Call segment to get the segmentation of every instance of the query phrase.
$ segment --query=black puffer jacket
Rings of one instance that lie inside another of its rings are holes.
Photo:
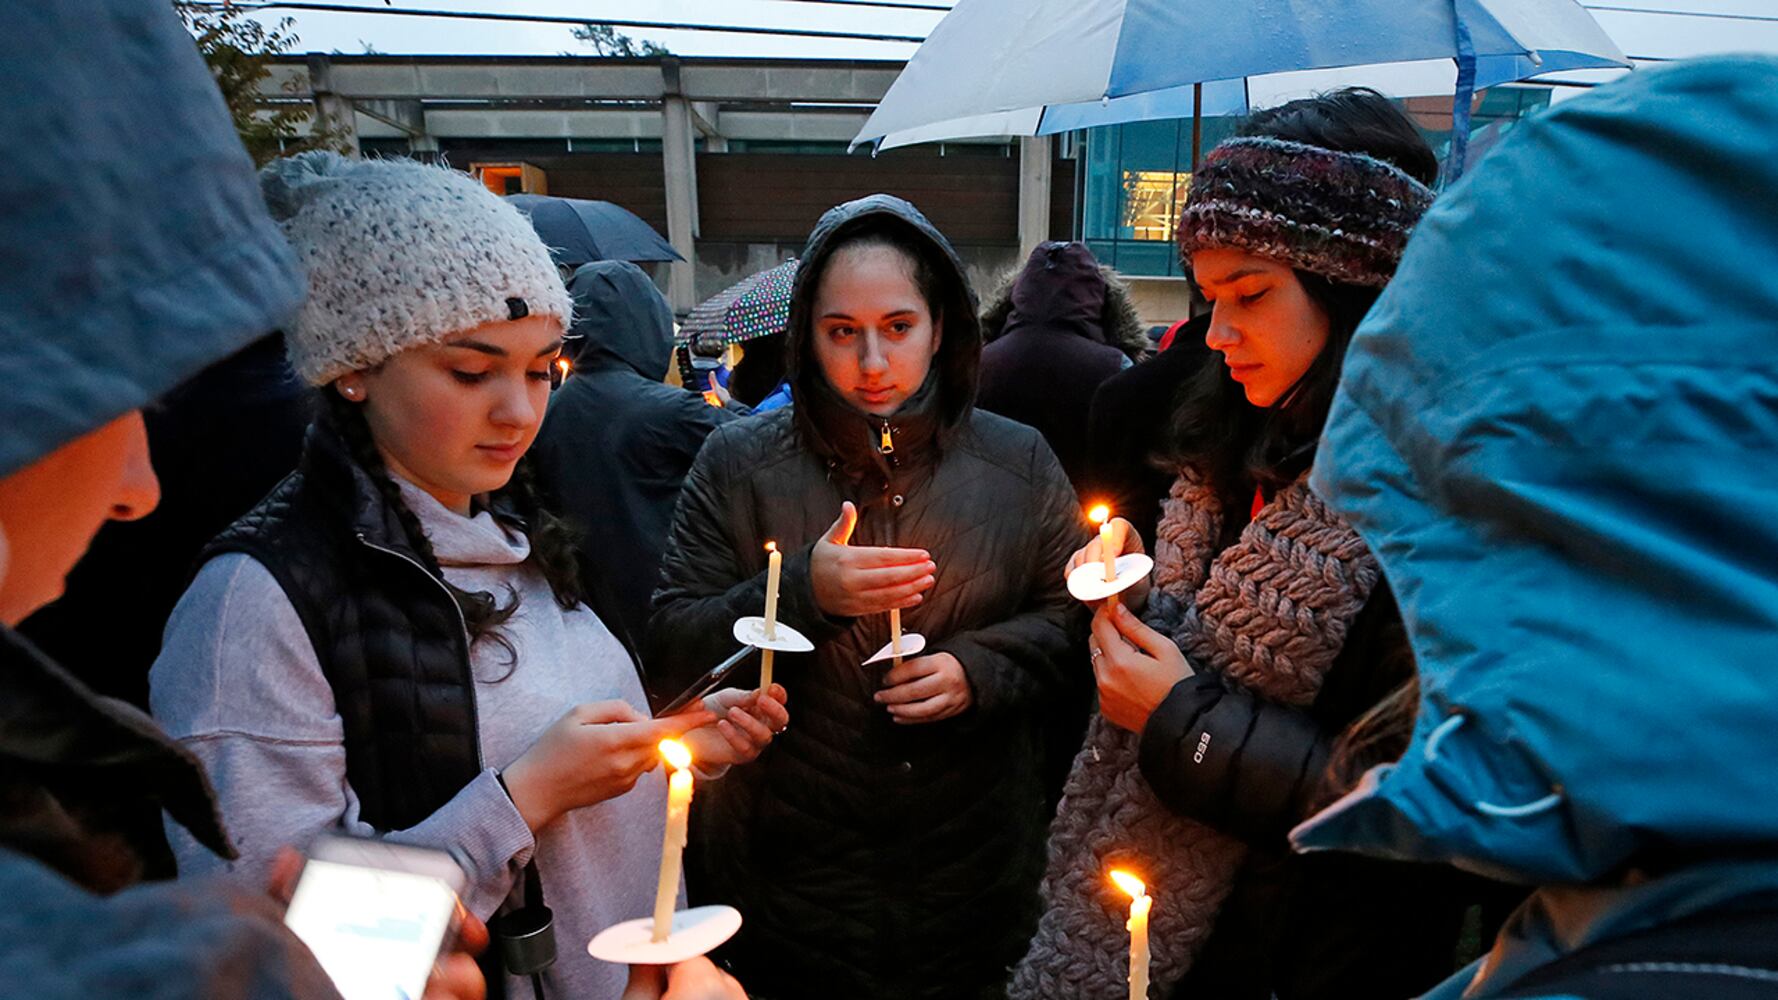
[[[1438,866],[1405,864],[1336,853],[1292,855],[1285,835],[1326,802],[1330,754],[1341,731],[1411,677],[1414,668],[1393,596],[1382,581],[1357,616],[1316,700],[1305,710],[1269,701],[1206,671],[1178,684],[1151,715],[1142,737],[1140,769],[1159,799],[1172,810],[1244,840],[1251,851],[1193,967],[1172,995],[1178,998],[1216,997],[1220,1000],[1317,1000],[1356,997],[1398,1000],[1420,994],[1456,972],[1460,932],[1469,907],[1482,906],[1479,940],[1486,941],[1524,893]]]
[[[770,997],[916,998],[994,995],[1034,928],[1045,822],[1040,749],[1041,720],[1063,685],[1063,670],[1083,670],[1076,645],[1082,623],[1059,570],[1084,537],[1075,498],[1057,460],[1035,431],[969,407],[979,340],[961,270],[943,239],[907,203],[878,196],[829,212],[811,239],[803,274],[818,274],[835,231],[868,214],[887,213],[914,230],[951,269],[957,294],[943,306],[945,337],[927,385],[887,422],[850,409],[828,388],[808,355],[807,288],[800,283],[791,326],[797,402],[791,407],[720,428],[710,438],[689,475],[668,543],[646,659],[654,671],[682,684],[732,650],[731,623],[763,610],[768,539],[785,549],[779,616],[818,644],[812,655],[780,655],[778,676],[790,692],[792,725],[757,762],[699,790],[690,885],[695,900],[734,903],[747,921],[725,955],[750,991]],[[924,546],[938,565],[936,585],[903,622],[963,664],[973,692],[974,706],[952,720],[900,727],[872,699],[886,667],[860,664],[889,640],[887,616],[835,620],[816,606],[810,574],[811,549],[849,498],[862,512],[851,544]],[[895,444],[890,456],[875,447],[886,423]]]

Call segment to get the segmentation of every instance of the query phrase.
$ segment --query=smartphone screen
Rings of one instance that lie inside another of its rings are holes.
[[[345,1000],[419,1000],[455,912],[456,896],[449,884],[432,875],[312,858],[307,862],[286,913],[286,923],[313,952]]]

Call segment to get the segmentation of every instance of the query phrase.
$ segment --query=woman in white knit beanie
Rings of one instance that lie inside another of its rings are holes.
[[[464,903],[494,926],[535,915],[547,891],[560,957],[533,983],[515,966],[490,986],[552,997],[616,998],[625,988],[627,970],[591,960],[583,946],[601,928],[650,912],[663,833],[665,780],[654,768],[658,740],[683,733],[706,769],[751,760],[788,721],[781,688],[767,698],[729,689],[692,712],[654,721],[637,661],[577,591],[572,541],[536,500],[520,463],[542,420],[571,304],[546,250],[522,215],[463,173],[407,161],[352,161],[324,152],[279,160],[261,172],[265,197],[308,271],[309,297],[288,340],[293,367],[323,401],[297,472],[206,550],[201,569],[173,615],[151,681],[154,714],[208,766],[242,858],[233,868],[257,885],[278,847],[337,830],[452,850],[471,877]],[[218,866],[175,828],[173,842],[185,872]]]

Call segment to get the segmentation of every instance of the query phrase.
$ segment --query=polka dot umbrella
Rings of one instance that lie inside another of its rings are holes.
[[[753,274],[695,307],[679,328],[677,339],[680,344],[696,343],[712,346],[733,344],[785,331],[788,321],[791,295],[799,262],[792,259],[769,269]]]

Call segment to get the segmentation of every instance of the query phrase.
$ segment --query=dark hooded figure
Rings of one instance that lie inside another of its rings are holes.
[[[658,576],[661,551],[685,474],[709,433],[736,415],[705,403],[702,396],[669,386],[662,381],[672,361],[674,328],[670,306],[644,272],[629,261],[597,261],[578,268],[567,285],[574,300],[573,345],[577,345],[573,373],[552,401],[532,453],[542,488],[560,512],[584,532],[580,547],[580,571],[588,600],[614,628],[621,623],[627,645],[639,641],[647,625],[649,595]]]
[[[1077,491],[1085,489],[1089,462],[1088,413],[1096,387],[1143,356],[1148,344],[1125,285],[1101,266],[1084,243],[1048,242],[1037,247],[1009,287],[985,308],[979,407],[1037,428],[1056,453]]]
[[[759,759],[698,791],[689,885],[694,901],[731,903],[747,917],[726,955],[750,991],[769,997],[943,998],[997,996],[1033,928],[1045,822],[1041,735],[1082,624],[1058,570],[1084,535],[1072,487],[1037,431],[972,407],[981,342],[974,301],[954,250],[916,209],[898,198],[878,194],[829,210],[811,234],[793,296],[787,344],[795,403],[713,434],[689,474],[668,541],[646,660],[671,686],[685,683],[732,651],[731,625],[766,607],[769,541],[784,554],[777,617],[815,642],[813,653],[777,655],[776,676],[789,691],[798,719]],[[928,645],[898,664],[863,662],[891,641],[890,609]]]
[[[1093,393],[1085,430],[1087,445],[1086,482],[1076,482],[1077,491],[1091,502],[1104,502],[1132,524],[1147,546],[1153,546],[1161,506],[1176,475],[1166,453],[1170,445],[1173,412],[1201,368],[1215,356],[1205,342],[1211,316],[1207,313],[1175,325],[1175,338],[1158,353],[1100,383]]]

